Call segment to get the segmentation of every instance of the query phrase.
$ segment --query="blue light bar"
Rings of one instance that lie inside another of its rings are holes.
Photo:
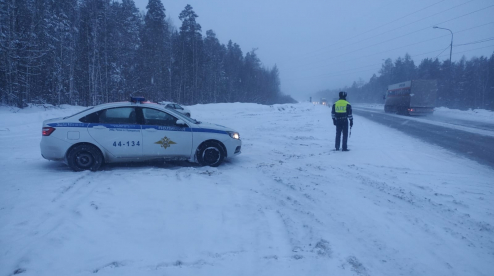
[[[130,101],[134,103],[141,103],[145,101],[146,101],[144,97],[132,97],[132,95]]]

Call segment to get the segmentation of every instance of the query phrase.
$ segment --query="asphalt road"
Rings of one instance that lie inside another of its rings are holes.
[[[478,121],[464,120],[450,117],[442,115],[438,113],[434,113],[433,115],[429,116],[413,116],[407,118],[418,118],[422,120],[444,123],[456,126],[462,126],[475,129],[482,130],[492,131],[494,137],[494,122],[490,123],[486,123],[484,120]],[[383,110],[378,109],[374,108],[360,107],[361,106],[355,107],[352,104],[352,109],[356,108],[360,110],[365,110],[385,114]]]
[[[416,121],[407,116],[399,116],[392,114],[387,114],[383,112],[376,112],[376,110],[370,110],[363,108],[353,108],[353,114],[364,117],[368,119],[398,130],[429,143],[435,144],[460,155],[476,161],[480,163],[494,168],[494,137],[492,136],[478,134],[462,130]],[[479,129],[487,130],[485,126]]]

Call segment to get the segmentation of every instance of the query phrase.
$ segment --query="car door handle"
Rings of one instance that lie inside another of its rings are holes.
[[[97,125],[92,128],[96,129],[108,129],[104,126],[100,125]]]

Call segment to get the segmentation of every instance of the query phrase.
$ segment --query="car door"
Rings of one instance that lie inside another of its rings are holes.
[[[88,126],[88,131],[91,137],[108,152],[118,158],[131,158],[140,157],[142,154],[142,145],[143,143],[141,131],[141,126],[137,123],[135,107],[118,107],[100,110],[93,115],[93,118],[97,118],[97,122],[91,122]]]
[[[190,128],[186,126],[176,124],[178,118],[164,111],[150,108],[141,108],[142,113],[143,123],[142,127],[143,143],[143,155],[147,157],[181,158],[189,158],[192,151],[192,132]]]

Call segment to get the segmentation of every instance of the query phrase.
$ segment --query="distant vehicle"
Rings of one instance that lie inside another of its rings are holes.
[[[322,105],[326,105],[327,107],[328,104],[326,99],[325,98],[321,98],[321,103]]]
[[[166,108],[173,109],[189,117],[191,117],[191,113],[189,109],[182,106],[176,103],[172,102],[164,101],[162,101],[157,103],[166,107]]]
[[[133,97],[129,102],[108,103],[92,107],[68,117],[45,120],[42,125],[41,154],[45,159],[63,161],[76,171],[90,170],[95,171],[104,163],[143,161],[156,159],[169,160],[188,160],[202,165],[215,167],[221,164],[224,159],[233,157],[241,153],[241,142],[239,133],[226,127],[197,121],[173,110],[158,104],[147,102],[142,98]]]
[[[405,82],[389,85],[385,98],[385,102],[384,111],[387,113],[396,113],[408,115],[415,115],[432,114],[434,110],[437,96],[437,80],[412,80]]]

